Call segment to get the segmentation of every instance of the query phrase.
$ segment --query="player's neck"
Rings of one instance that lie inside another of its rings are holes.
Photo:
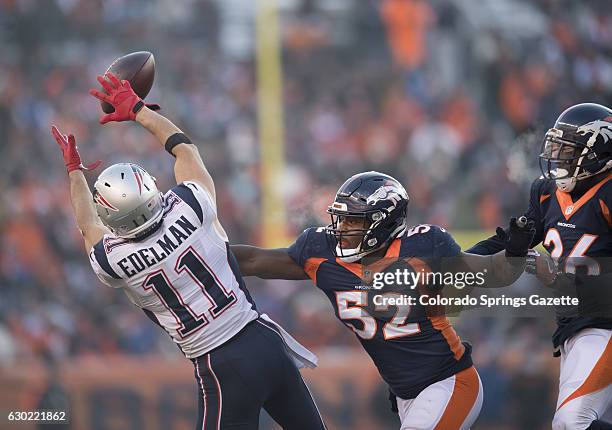
[[[364,257],[359,263],[364,264],[364,260],[366,260],[367,264],[371,264],[375,263],[385,257],[387,251],[390,245],[390,244]]]
[[[570,193],[570,195],[574,201],[578,199],[587,192],[594,186],[607,176],[610,175],[610,171],[606,171],[592,177],[577,182],[575,188]]]

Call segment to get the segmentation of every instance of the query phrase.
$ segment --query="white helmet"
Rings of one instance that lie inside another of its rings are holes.
[[[98,214],[104,224],[119,237],[134,238],[144,233],[150,228],[155,226],[161,219],[163,214],[162,193],[158,190],[154,178],[138,165],[130,163],[119,163],[109,167],[102,172],[95,183],[93,196]]]

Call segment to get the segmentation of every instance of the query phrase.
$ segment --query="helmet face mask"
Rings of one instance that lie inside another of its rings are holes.
[[[372,248],[378,244],[378,240],[372,235],[372,231],[377,227],[377,221],[373,222],[373,218],[382,219],[380,212],[376,211],[372,213],[350,213],[338,211],[330,207],[327,211],[330,215],[331,219],[331,223],[327,228],[327,232],[333,236],[336,240],[335,252],[337,256],[348,262],[356,261],[368,253],[368,248]],[[340,224],[347,218],[352,218],[352,224],[357,224],[356,220],[359,219],[361,223],[361,228],[340,228]],[[354,237],[356,246],[344,247],[344,242],[352,242]],[[373,252],[377,248],[369,251]]]
[[[339,189],[333,203],[329,206],[327,211],[331,217],[331,224],[327,226],[326,230],[330,239],[335,239],[335,243],[330,243],[337,257],[346,262],[355,262],[367,255],[382,248],[406,229],[406,209],[408,202],[407,193],[399,182],[391,177],[377,172],[365,172],[349,178]]]
[[[157,188],[154,178],[138,165],[127,163],[120,163],[109,167],[102,172],[95,183],[93,196],[97,212],[101,220],[115,235],[125,238],[137,239],[157,227],[163,215],[163,201],[162,194]]]
[[[550,131],[548,132],[543,145],[543,149],[540,155],[540,162],[544,163],[543,174],[549,179],[564,179],[572,176],[578,166],[580,159],[580,155],[582,148],[572,142],[555,140],[548,138]]]
[[[549,129],[545,135],[539,160],[540,168],[544,177],[555,181],[560,191],[571,192],[579,181],[592,177],[608,170],[612,167],[612,142],[607,143],[612,136],[612,111],[603,106],[590,103],[585,103],[570,107],[560,115],[553,128]]]

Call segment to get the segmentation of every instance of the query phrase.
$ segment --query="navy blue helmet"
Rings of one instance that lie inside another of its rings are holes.
[[[612,165],[612,110],[602,105],[591,103],[583,103],[572,106],[564,111],[555,122],[554,127],[548,130],[545,136],[540,157],[540,167],[545,178],[554,179],[560,191],[571,192],[575,187],[577,182],[609,170]]]
[[[329,206],[327,211],[331,216],[331,223],[327,228],[327,232],[336,238],[335,255],[347,262],[358,261],[364,256],[385,246],[406,229],[406,212],[409,198],[403,186],[395,179],[388,175],[373,171],[353,175],[338,189],[333,203]],[[343,230],[338,229],[339,221],[343,217],[358,217],[363,219],[362,228]],[[346,249],[342,247],[342,237],[358,236],[362,239],[356,248]]]

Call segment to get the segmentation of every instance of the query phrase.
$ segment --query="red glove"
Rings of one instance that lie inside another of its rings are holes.
[[[136,94],[127,80],[120,81],[111,71],[105,75],[109,78],[110,82],[105,79],[101,76],[97,76],[97,79],[107,93],[94,89],[90,89],[90,94],[95,97],[112,105],[115,111],[112,113],[101,116],[99,122],[102,124],[112,121],[122,122],[123,121],[134,120],[139,110],[145,105],[142,99]]]
[[[75,170],[92,170],[96,168],[101,164],[101,159],[87,166],[83,166],[81,160],[79,153],[77,149],[74,135],[71,134],[67,136],[62,134],[61,133],[56,126],[52,126],[51,129],[52,134],[61,149],[67,170],[68,174],[69,173]]]

